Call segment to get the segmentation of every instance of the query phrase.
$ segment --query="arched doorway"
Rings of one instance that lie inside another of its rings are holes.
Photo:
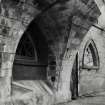
[[[38,27],[35,23],[31,23],[28,28],[24,33],[21,39],[20,40],[20,41],[17,48],[15,57],[13,66],[12,75],[13,73],[12,77],[13,81],[28,80],[41,80],[46,81],[47,79],[47,74],[48,58],[48,45],[45,39],[45,38],[42,33]]]
[[[76,99],[78,96],[78,77],[79,67],[78,58],[78,54],[77,52],[75,59],[72,70],[71,75],[70,90],[71,88],[71,99]]]

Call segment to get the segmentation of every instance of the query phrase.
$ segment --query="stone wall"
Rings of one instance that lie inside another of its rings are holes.
[[[91,39],[93,39],[96,45],[98,51],[100,64],[99,70],[95,71],[93,70],[91,71],[81,70],[80,77],[80,92],[81,96],[83,94],[95,93],[99,94],[97,93],[102,92],[105,90],[104,85],[105,87],[105,69],[104,71],[105,65],[104,59],[105,57],[105,45],[104,47],[105,41],[105,36],[104,38],[105,32],[101,30],[96,28],[97,27],[91,27],[89,31],[83,41],[79,50],[80,54],[80,65],[81,65],[83,54],[83,50],[87,41]],[[103,16],[105,15],[104,11],[103,11],[105,7],[104,5],[100,7],[101,9],[102,14],[100,16],[98,20],[98,24],[95,25],[99,27],[103,29],[104,29],[105,24]]]
[[[77,52],[79,55],[79,67],[83,66],[82,65],[83,55],[84,49],[86,45],[87,41],[91,40],[91,39],[95,42],[98,52],[99,56],[100,66],[98,71],[94,70],[90,71],[86,70],[83,70],[79,69],[79,85],[79,92],[80,97],[81,95],[98,94],[104,90],[105,90],[104,87],[105,76],[104,75],[105,72],[104,71],[105,61],[104,63],[105,54],[104,43],[105,45],[104,31],[101,30],[103,30],[105,25],[104,20],[104,18],[103,18],[105,14],[104,11],[104,5],[99,5],[99,6],[101,13],[100,17],[98,19],[98,23],[95,23],[96,26],[101,27],[99,28],[92,26],[87,33],[86,31],[86,28],[82,30],[80,27],[77,30],[74,25],[74,27],[72,27],[72,29],[70,33],[73,37],[72,36],[69,40],[67,46],[68,49],[67,50],[65,53],[64,59],[63,62],[63,68],[61,74],[61,80],[63,81],[61,85],[62,85],[62,89],[61,87],[62,92],[60,91],[62,97],[66,97],[65,98],[65,100],[69,100],[70,96],[71,98],[70,84],[71,78],[71,74],[73,67],[73,65],[76,54]],[[76,37],[73,36],[78,36]],[[62,95],[64,94],[64,96]],[[83,33],[86,33],[84,34]],[[63,92],[64,90],[64,93]]]
[[[40,9],[29,0],[25,0],[28,2],[26,2],[22,0],[16,2],[12,0],[8,1],[9,0],[1,0],[0,3],[0,50],[1,54],[0,59],[1,63],[0,67],[0,81],[1,87],[0,94],[1,100],[10,100],[11,96],[11,85],[12,71],[13,63],[17,47],[20,40],[23,34],[31,22],[33,22],[32,19],[38,25],[45,36],[48,42],[49,48],[51,53],[49,55],[49,61],[53,59],[51,57],[52,55],[56,63],[56,69],[58,72],[56,84],[57,84],[55,95],[57,102],[70,100],[71,96],[70,89],[70,78],[72,67],[74,62],[75,56],[81,43],[89,29],[94,22],[96,22],[97,18],[100,14],[100,12],[96,4],[93,0],[88,0],[88,2],[83,2],[83,0],[70,0],[64,3],[59,3],[50,8],[46,8],[49,9],[45,11],[45,9],[41,8]]]
[[[10,97],[11,91],[11,85],[12,69],[15,53],[18,43],[27,26],[32,20],[39,12],[37,9],[30,5],[26,3],[25,2],[23,6],[21,3],[20,3],[12,1],[11,1],[4,0],[0,1],[0,27],[1,25],[0,32],[0,37],[1,47],[0,51],[1,55],[1,65],[0,72],[1,92],[0,94],[2,94],[0,99],[2,100]]]

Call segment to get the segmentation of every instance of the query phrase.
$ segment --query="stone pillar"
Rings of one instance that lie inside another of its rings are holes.
[[[60,78],[59,88],[57,94],[56,93],[57,101],[62,102],[60,101],[64,102],[68,102],[66,101],[71,100],[71,95],[70,86],[70,82],[72,69],[74,62],[76,54],[77,51],[75,50],[76,51],[71,51],[71,54],[70,52],[69,57],[65,58],[62,63],[62,69],[61,73]]]
[[[1,72],[2,70],[1,75],[1,79],[0,77],[1,81],[0,79],[1,86],[0,84],[1,88],[1,90],[0,88],[1,92],[1,100],[4,101],[8,101],[10,99],[11,91],[11,84],[12,70],[14,55],[14,54],[7,52],[2,52],[2,59]]]

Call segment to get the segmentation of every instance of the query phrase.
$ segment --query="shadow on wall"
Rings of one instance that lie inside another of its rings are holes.
[[[71,79],[70,84],[71,95],[71,99],[74,99],[72,100],[77,99],[78,95],[78,74],[79,70],[79,66],[78,62],[79,64],[78,59],[78,53],[77,53],[75,58],[72,70],[71,74],[71,78],[70,81]]]

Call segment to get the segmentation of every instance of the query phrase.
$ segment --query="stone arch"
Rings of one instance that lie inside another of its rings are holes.
[[[98,55],[98,51],[95,42],[92,39],[89,39],[85,45],[85,47],[84,47],[84,51],[83,50],[82,67],[87,69],[99,69],[100,62],[99,62],[99,55]],[[90,61],[87,61],[87,59]],[[89,63],[87,64],[87,63]],[[88,57],[88,58],[87,57]],[[88,59],[89,58],[89,59]]]
[[[11,80],[12,72],[13,62],[14,60],[15,52],[17,45],[18,42],[25,29],[25,25],[24,27],[21,22],[15,22],[13,26],[11,28],[9,32],[9,35],[5,37],[5,41],[4,39],[2,43],[4,43],[4,47],[2,51],[2,59],[1,72],[1,76],[3,80],[2,79],[2,83],[4,80],[4,84],[2,86],[3,88],[1,94],[2,92],[1,98],[4,99],[9,98],[9,97],[11,94]]]
[[[36,62],[34,59],[34,55],[32,55],[34,52],[33,50],[31,55],[27,54],[29,55],[25,54],[22,54],[22,53],[24,53],[25,52],[21,52],[21,53],[21,59],[23,55],[24,59],[24,63],[27,60],[31,62],[33,62],[30,66],[30,68],[28,64],[29,64],[31,63],[23,64],[22,62],[21,66],[22,64],[24,65],[20,67],[23,67],[23,76],[21,72],[21,70],[19,73],[19,69],[17,69],[19,66],[18,67],[14,65],[14,69],[16,71],[14,74],[14,70],[13,72],[14,76],[15,75],[15,78],[18,75],[20,77],[17,77],[19,80],[21,79],[25,80],[23,79],[27,80],[25,79],[31,80],[29,79],[35,80],[33,79],[37,80],[41,80],[39,79],[43,80],[41,79],[46,80],[47,78],[47,69],[45,71],[46,66],[47,68],[48,63],[48,45],[47,41],[45,37],[42,33],[38,26],[37,25],[34,21],[32,21],[27,28],[22,37],[20,40],[20,42],[18,46],[16,51],[16,55],[18,54],[19,49],[20,50],[19,46],[20,48],[22,44],[26,44],[22,42],[24,42],[24,40],[27,36],[27,34],[30,36],[33,41],[34,46],[32,46],[30,50],[35,47],[37,54],[37,58]],[[28,56],[27,58],[25,57],[24,56],[24,55]],[[28,47],[29,46],[26,46],[26,50]],[[25,67],[26,65],[26,69],[24,69]],[[19,62],[18,64],[20,65]],[[36,76],[34,75],[37,74]],[[23,41],[21,41],[22,39]],[[14,57],[16,58],[16,56]],[[33,75],[32,73],[33,71]],[[16,74],[17,74],[16,76],[15,73]],[[30,57],[31,56],[33,57]],[[29,69],[31,70],[28,70]]]
[[[22,21],[13,20],[12,27],[10,28],[8,36],[5,36],[5,38],[3,38],[2,43],[4,46],[3,50],[2,51],[2,60],[1,71],[1,75],[3,79],[4,82],[5,80],[5,84],[4,87],[2,91],[3,95],[1,96],[4,96],[1,98],[5,99],[4,97],[6,97],[10,96],[11,92],[11,80],[12,74],[13,64],[14,60],[17,47],[22,36],[27,29],[27,28],[30,24],[23,24]],[[31,19],[33,19],[31,16],[30,21],[30,23],[32,22]]]
[[[37,56],[36,47],[34,42],[30,34],[31,33],[25,32],[23,36],[22,34],[22,37],[19,42],[16,52],[17,56],[19,57],[20,56],[32,58],[36,61],[37,61]]]

